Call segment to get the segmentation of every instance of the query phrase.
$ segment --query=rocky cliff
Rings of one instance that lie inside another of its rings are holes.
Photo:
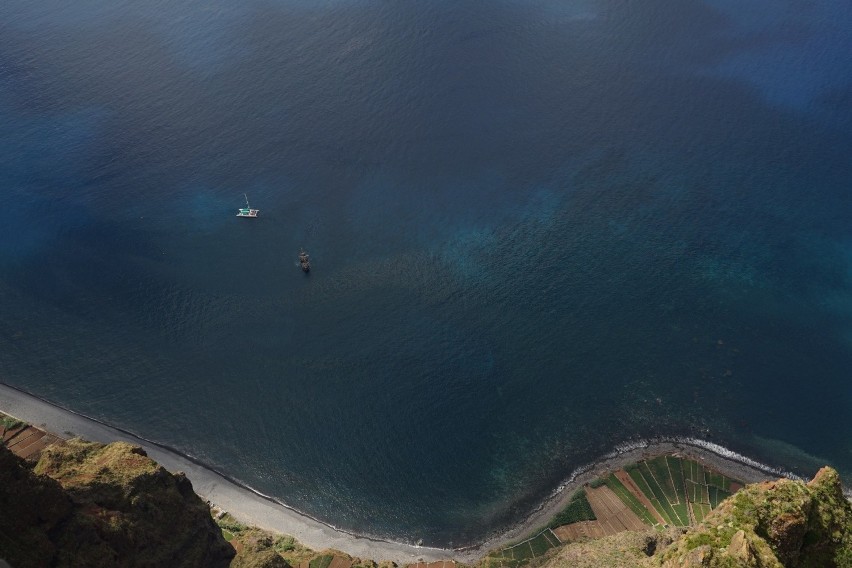
[[[234,555],[234,549],[223,539],[221,531],[212,520],[207,505],[194,493],[191,483],[181,474],[171,474],[148,457],[141,448],[118,442],[106,445],[75,440],[46,448],[34,468],[0,445],[0,556],[16,568],[51,566],[127,567],[182,566],[227,567]]]
[[[852,507],[843,494],[838,473],[830,468],[823,468],[809,484],[785,479],[747,486],[725,501],[697,526],[687,529],[676,529],[663,532],[624,533],[595,541],[567,545],[543,566],[550,568],[632,568],[636,567],[697,568],[852,568]]]
[[[809,484],[785,479],[748,486],[727,500],[700,525],[692,529],[664,552],[661,559],[664,568],[674,568],[698,566],[717,567],[801,568],[852,568],[852,507],[843,495],[839,476],[835,470],[823,467]]]
[[[16,568],[51,566],[126,567],[183,566],[288,566],[288,553],[291,565],[327,566],[337,556],[312,554],[288,537],[277,537],[235,523],[224,528],[241,553],[235,558],[235,548],[223,539],[222,529],[213,522],[210,512],[182,474],[171,474],[145,455],[143,449],[124,443],[100,444],[74,440],[46,448],[35,465],[25,462],[0,445],[0,557]],[[546,555],[510,566],[520,568],[525,565],[550,568],[698,568],[852,568],[852,507],[843,494],[837,471],[824,467],[810,483],[782,480],[747,486],[721,504],[697,526],[688,529],[630,532],[553,549]],[[351,561],[345,565],[374,566],[371,562]],[[492,566],[493,559],[483,559],[481,567]]]

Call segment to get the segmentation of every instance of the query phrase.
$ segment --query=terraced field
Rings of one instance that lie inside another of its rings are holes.
[[[513,545],[493,552],[486,558],[491,566],[503,566],[509,568],[516,568],[525,565],[530,561],[545,554],[549,550],[558,546],[562,543],[552,530],[548,528],[532,537],[519,543]]]
[[[705,516],[723,500],[741,487],[740,483],[704,466],[696,461],[673,456],[662,456],[654,459],[640,462],[624,469],[632,483],[625,486],[636,500],[642,502],[642,506],[648,514],[656,517],[656,521],[648,524],[658,524],[661,520],[664,525],[677,526],[688,526],[702,521]],[[653,509],[649,511],[648,502]]]
[[[596,487],[605,486],[621,500],[628,509],[645,524],[656,527],[675,526],[688,526],[702,521],[705,516],[723,500],[741,488],[741,484],[693,460],[672,456],[663,456],[633,464],[596,481],[587,487],[586,492],[594,492]],[[593,516],[578,514],[589,501],[581,490],[577,495],[582,498],[579,503],[573,501],[565,511],[556,517],[549,527],[558,535],[570,532],[559,530],[566,524],[571,525],[581,521],[594,533],[594,523],[606,526],[618,526],[619,522],[612,522],[613,512],[611,508],[592,507]]]
[[[525,540],[492,553],[488,558],[491,566],[517,568],[567,542],[610,535],[626,530],[635,530],[642,527],[688,526],[699,522],[724,499],[741,488],[741,484],[693,460],[672,456],[663,456],[636,463],[595,481],[576,493],[563,511],[556,515],[546,529]]]
[[[50,445],[62,441],[59,437],[4,415],[0,413],[0,444],[4,445],[17,455],[25,459],[37,460],[42,450]]]

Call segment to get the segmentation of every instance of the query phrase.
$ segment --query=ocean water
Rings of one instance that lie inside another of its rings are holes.
[[[458,547],[521,517],[573,469],[625,442],[660,435],[695,436],[805,476],[825,462],[852,473],[852,8],[842,0],[799,2],[541,0],[384,2],[377,0],[119,1],[4,0],[0,13],[0,380],[178,449],[280,500],[342,528],[383,537]],[[234,218],[245,192],[261,213],[256,221]],[[314,269],[307,277],[296,266],[300,246],[311,252]]]

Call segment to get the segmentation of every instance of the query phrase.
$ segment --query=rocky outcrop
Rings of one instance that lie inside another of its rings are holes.
[[[303,564],[316,557],[287,536],[274,536],[235,522],[224,527],[241,553],[234,559],[235,548],[225,541],[208,508],[194,492],[191,483],[181,474],[171,474],[149,458],[141,448],[124,443],[100,444],[74,440],[46,448],[34,468],[0,445],[0,557],[16,568],[51,566],[124,567],[185,566],[281,568]],[[570,544],[533,560],[533,565],[549,568],[635,568],[852,568],[852,506],[843,495],[839,475],[831,468],[823,468],[809,484],[785,479],[748,486],[722,503],[696,527],[663,531],[626,532],[592,541]],[[349,559],[348,565],[374,565]],[[322,556],[331,561],[333,553]],[[489,558],[480,564],[489,567]]]
[[[290,566],[274,548],[274,543],[272,538],[267,535],[260,534],[258,535],[244,536],[240,540],[240,548],[237,555],[231,565],[231,568],[290,568]]]
[[[223,538],[220,530],[213,521],[206,504],[194,493],[191,483],[181,474],[171,474],[148,457],[141,448],[120,442],[106,445],[75,440],[46,449],[33,470],[5,449],[0,447],[0,505],[0,529],[0,556],[17,568],[32,566],[196,566],[227,567],[234,555],[234,550]],[[26,515],[8,514],[7,503],[13,504]]]
[[[687,529],[625,533],[596,540],[567,545],[544,564],[544,568],[842,568],[852,568],[852,507],[843,494],[838,473],[830,468],[823,468],[809,484],[785,479],[747,486],[721,504],[700,525]]]
[[[748,486],[724,502],[706,518],[703,523],[689,531],[661,555],[661,565],[665,568],[717,567],[770,568],[852,568],[852,505],[844,498],[838,473],[830,468],[823,468],[809,484],[785,479]]]
[[[545,564],[545,568],[627,568],[648,567],[656,565],[654,554],[671,543],[682,534],[682,529],[674,528],[662,532],[652,529],[643,532],[627,531],[596,539],[578,542],[567,545]]]
[[[277,553],[274,550],[266,549],[264,550],[248,551],[239,553],[231,565],[232,568],[290,568],[289,564]]]

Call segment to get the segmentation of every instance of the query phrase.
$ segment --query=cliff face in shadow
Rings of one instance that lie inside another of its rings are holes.
[[[34,467],[0,445],[0,557],[16,568],[51,566],[124,567],[168,567],[289,566],[284,554],[289,552],[293,565],[323,558],[317,565],[328,566],[336,553],[315,555],[288,537],[270,535],[235,522],[224,528],[241,552],[238,557],[210,515],[209,509],[182,474],[171,474],[146,456],[142,448],[119,442],[107,445],[73,440],[45,448]],[[634,568],[852,568],[852,506],[843,494],[839,477],[835,470],[824,467],[809,484],[784,479],[747,486],[719,505],[697,527],[625,532],[596,540],[566,545],[525,563],[512,563],[513,568]],[[373,562],[348,559],[347,566],[375,566]],[[491,568],[493,559],[482,559],[479,568]]]
[[[0,558],[5,559],[15,566],[45,566],[56,554],[56,547],[50,536],[62,522],[70,518],[74,503],[57,482],[47,477],[34,475],[20,458],[0,444]]]
[[[191,483],[181,474],[171,474],[148,457],[142,449],[125,443],[102,444],[73,440],[45,449],[34,468],[4,448],[0,446],[0,556],[16,568],[48,566],[128,566],[196,566],[227,567],[234,555],[234,549],[223,539],[221,531],[212,520],[207,505],[194,493]]]

